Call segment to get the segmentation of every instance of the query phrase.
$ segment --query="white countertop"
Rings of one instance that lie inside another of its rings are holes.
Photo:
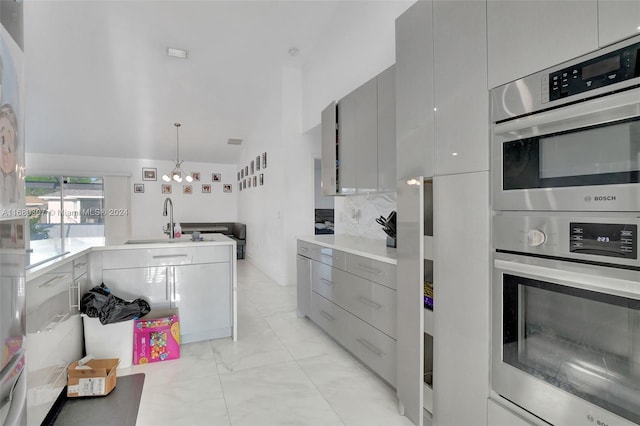
[[[346,235],[333,235],[325,234],[320,235],[301,236],[297,239],[315,244],[336,249],[353,254],[392,264],[397,264],[397,253],[395,248],[386,247],[386,240],[365,238]]]
[[[203,240],[199,241],[191,241],[191,235],[184,235],[171,243],[167,236],[165,243],[159,239],[137,240],[149,242],[145,243],[105,245],[104,238],[71,238],[65,239],[65,252],[60,254],[59,240],[44,240],[31,242],[32,253],[30,264],[36,266],[29,266],[26,272],[26,279],[30,280],[52,271],[63,264],[93,251],[114,250],[148,249],[153,248],[170,248],[178,245],[182,247],[221,245],[236,245],[236,241],[222,234],[202,234]]]

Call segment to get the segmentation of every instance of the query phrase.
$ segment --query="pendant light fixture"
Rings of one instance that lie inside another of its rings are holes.
[[[176,128],[177,144],[177,154],[176,165],[172,171],[162,176],[162,179],[166,182],[174,181],[180,183],[183,179],[184,174],[184,179],[188,182],[192,182],[193,180],[192,176],[182,171],[181,167],[182,161],[180,161],[179,148],[179,129],[182,123],[173,123]]]

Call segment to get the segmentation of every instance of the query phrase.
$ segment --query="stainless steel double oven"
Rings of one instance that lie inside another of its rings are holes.
[[[553,425],[640,425],[640,261],[638,257],[638,231],[640,227],[640,37],[636,37],[492,90],[492,205],[493,209],[492,338],[492,388],[495,393]]]

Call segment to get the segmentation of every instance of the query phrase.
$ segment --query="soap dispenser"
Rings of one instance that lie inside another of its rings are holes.
[[[180,223],[177,223],[174,228],[174,237],[176,238],[180,238],[182,234],[181,230],[181,226]]]

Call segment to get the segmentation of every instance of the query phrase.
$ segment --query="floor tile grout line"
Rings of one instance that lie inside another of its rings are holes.
[[[225,409],[227,416],[229,426],[233,426],[233,424],[229,410],[229,405],[228,405],[224,389],[224,386],[221,379],[219,371],[217,367],[217,362],[215,358],[215,350],[213,346],[213,340],[209,340],[209,344],[213,355],[214,366],[220,387],[222,392],[222,396],[225,404]]]

